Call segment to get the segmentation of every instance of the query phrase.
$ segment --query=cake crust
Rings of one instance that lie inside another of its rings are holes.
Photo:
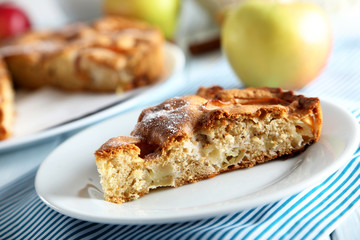
[[[148,108],[143,110],[138,118],[138,122],[130,137],[120,137],[109,140],[96,151],[94,155],[105,157],[107,153],[131,144],[139,145],[140,143],[145,141],[148,145],[153,145],[153,148],[158,147],[164,149],[177,140],[188,137],[196,130],[209,130],[216,120],[234,118],[238,116],[247,116],[251,118],[258,118],[269,112],[279,116],[285,115],[290,118],[303,118],[313,112],[315,115],[312,123],[315,142],[320,136],[322,125],[322,115],[319,98],[307,98],[302,95],[295,95],[293,91],[284,91],[279,88],[258,88],[236,89],[225,90],[218,86],[208,88],[201,87],[195,95],[191,95],[172,98],[156,106]]]

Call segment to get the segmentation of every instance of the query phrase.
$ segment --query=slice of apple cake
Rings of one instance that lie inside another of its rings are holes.
[[[225,90],[217,86],[209,88],[200,88],[196,95],[191,95],[171,98],[160,104],[143,110],[139,117],[137,125],[130,136],[111,138],[95,152],[97,168],[101,176],[101,182],[106,201],[120,203],[136,199],[145,194],[151,189],[166,186],[176,187],[215,176],[220,173],[236,169],[247,168],[283,156],[291,155],[301,152],[309,145],[317,141],[321,132],[322,116],[319,98],[308,98],[301,95],[296,95],[291,91],[285,91],[273,88],[254,88]]]

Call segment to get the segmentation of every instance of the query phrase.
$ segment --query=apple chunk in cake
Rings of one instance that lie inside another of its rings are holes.
[[[216,86],[211,88],[200,88],[196,95],[172,98],[156,106],[145,109],[140,115],[136,126],[129,137],[116,137],[109,140],[95,152],[97,167],[101,177],[101,182],[106,201],[120,203],[136,199],[153,189],[165,186],[177,187],[189,183],[212,177],[222,172],[242,168],[250,167],[282,156],[291,155],[303,151],[309,145],[317,141],[321,132],[322,118],[319,98],[309,98],[279,89],[269,88],[254,88],[225,90]]]

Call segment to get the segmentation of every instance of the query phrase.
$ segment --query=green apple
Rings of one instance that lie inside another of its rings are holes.
[[[222,47],[233,69],[243,83],[248,86],[261,87],[259,86],[279,87],[287,89],[299,89],[317,77],[326,64],[332,48],[332,35],[329,21],[323,10],[315,4],[307,2],[296,2],[252,1],[251,0],[239,5],[228,13],[223,26],[221,35]]]
[[[104,9],[105,13],[112,14],[117,14],[132,17],[138,18],[146,21],[159,27],[162,31],[167,39],[173,39],[177,26],[177,22],[181,0],[104,0]]]

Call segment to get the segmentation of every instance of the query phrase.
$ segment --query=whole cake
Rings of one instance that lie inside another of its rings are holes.
[[[6,139],[10,137],[12,133],[12,129],[14,118],[14,92],[13,90],[11,81],[4,63],[0,55],[0,140],[2,140]]]
[[[0,43],[0,141],[11,136],[14,116],[14,93],[12,86],[31,89],[39,88],[45,86],[53,86],[61,89],[73,91],[114,92],[119,93],[151,84],[159,80],[163,76],[165,59],[163,35],[157,28],[138,20],[116,16],[107,16],[89,24],[80,23],[70,24],[56,31],[32,31],[9,41]]]
[[[133,131],[130,136],[114,137],[102,145],[95,153],[97,167],[101,177],[101,182],[105,199],[111,202],[120,203],[136,199],[145,194],[151,189],[166,186],[176,187],[215,176],[223,172],[241,168],[246,168],[278,158],[295,154],[304,151],[306,147],[318,140],[321,132],[322,122],[322,114],[319,99],[296,95],[291,91],[285,91],[273,88],[254,88],[225,90],[216,86],[209,88],[200,88],[196,95],[171,98],[160,104],[143,110]]]
[[[100,19],[90,24],[74,24],[68,25],[57,31],[33,31],[21,36],[10,42],[2,45],[1,51],[8,66],[14,82],[18,87],[35,88],[50,85],[64,89],[77,91],[120,92],[157,82],[161,77],[164,69],[164,40],[161,32],[149,24],[133,19],[114,16],[109,16]]]

